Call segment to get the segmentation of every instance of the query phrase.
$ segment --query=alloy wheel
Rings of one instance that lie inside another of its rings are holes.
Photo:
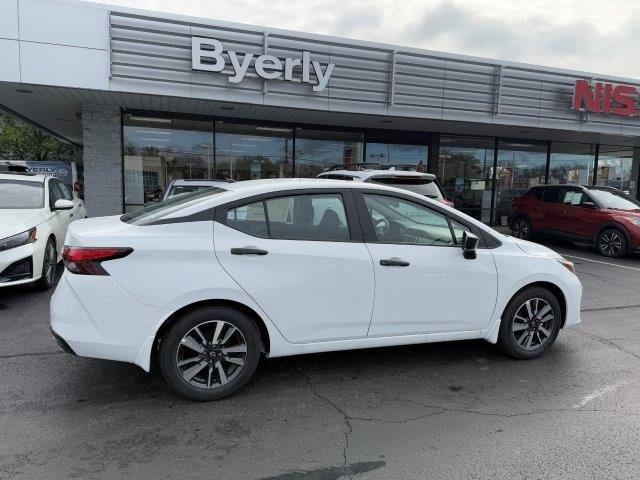
[[[522,219],[516,221],[513,225],[512,232],[513,230],[513,236],[520,239],[525,239],[529,238],[529,225],[527,221]]]
[[[548,302],[540,298],[532,298],[523,303],[515,313],[512,324],[512,333],[515,341],[518,346],[526,350],[531,351],[539,349],[550,339],[553,334],[555,320],[552,307]]]
[[[183,379],[189,384],[200,388],[211,389],[222,387],[234,379],[240,372],[245,364],[247,353],[247,344],[241,331],[230,323],[220,320],[214,320],[201,323],[190,330],[181,340],[176,355],[176,365]]]
[[[611,256],[615,256],[619,254],[622,247],[622,239],[619,233],[615,231],[611,230],[605,232],[602,236],[600,240],[600,247],[602,251],[605,255]]]
[[[43,263],[43,275],[48,286],[54,283],[57,264],[56,252],[55,247],[52,241],[48,241],[46,248]]]

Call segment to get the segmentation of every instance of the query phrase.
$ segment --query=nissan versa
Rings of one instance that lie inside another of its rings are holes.
[[[189,193],[126,215],[75,221],[70,227],[63,253],[66,269],[51,300],[51,329],[62,348],[78,355],[135,363],[147,371],[157,362],[168,384],[181,395],[196,400],[218,400],[238,390],[253,376],[261,355],[275,357],[317,352],[480,338],[499,345],[506,354],[519,359],[537,358],[550,348],[561,329],[580,323],[581,285],[570,262],[546,247],[500,234],[456,210],[418,194],[382,185],[334,180],[251,180]]]

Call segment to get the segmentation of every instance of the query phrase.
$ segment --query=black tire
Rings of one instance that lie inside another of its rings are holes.
[[[516,238],[527,240],[533,240],[533,229],[531,223],[528,219],[522,217],[518,217],[512,224],[512,235]]]
[[[619,258],[625,256],[628,252],[628,245],[625,234],[620,229],[613,227],[603,229],[598,235],[596,242],[596,247],[599,253],[604,256],[614,258]]]
[[[531,287],[520,292],[509,302],[502,316],[498,341],[498,345],[505,354],[518,359],[532,359],[540,357],[553,345],[559,332],[562,320],[562,312],[558,300],[553,293],[546,289],[539,287]],[[532,311],[535,309],[542,313],[539,319],[534,315],[532,320],[528,312],[526,304],[529,300]],[[550,314],[554,315],[552,321],[539,322]],[[520,318],[529,316],[529,323],[520,321]],[[545,314],[546,304],[551,308]],[[528,336],[523,339],[524,334]]]
[[[55,240],[53,238],[49,238],[46,244],[41,275],[40,279],[34,283],[36,289],[44,291],[49,290],[55,283],[57,271],[57,252]]]
[[[169,386],[178,394],[191,400],[202,401],[218,400],[233,394],[248,382],[253,375],[259,363],[261,352],[260,334],[256,325],[247,315],[235,309],[224,307],[210,306],[191,311],[174,323],[161,341],[159,351],[159,362],[162,373]],[[238,330],[228,339],[227,347],[234,345],[236,349],[244,342],[246,349],[241,367],[231,361],[237,362],[242,353],[233,353],[236,357],[225,356],[221,342],[226,333],[232,330],[231,326]],[[183,340],[187,334],[196,338],[200,336],[198,342],[202,348],[205,343],[201,339],[207,340],[206,348],[199,353],[186,346]],[[191,380],[187,380],[183,374],[190,375],[186,371],[190,368],[197,369],[206,364]],[[215,340],[217,323],[223,323],[217,345],[208,339]],[[193,355],[198,361],[189,362],[187,355]],[[223,368],[224,380],[218,368]],[[178,361],[186,363],[182,367],[178,365]],[[213,384],[215,378],[217,383]]]

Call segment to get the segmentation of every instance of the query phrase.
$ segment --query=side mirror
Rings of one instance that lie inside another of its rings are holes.
[[[594,202],[590,201],[585,201],[581,203],[581,206],[592,209],[596,209],[597,207],[597,206]]]
[[[52,210],[56,211],[61,210],[69,210],[73,208],[74,208],[74,202],[66,199],[59,199],[55,202],[54,206]]]
[[[462,245],[463,255],[465,259],[477,259],[477,247],[479,240],[477,236],[471,233],[464,231],[462,239]]]

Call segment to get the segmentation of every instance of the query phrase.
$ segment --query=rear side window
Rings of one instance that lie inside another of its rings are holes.
[[[542,201],[546,202],[555,203],[559,203],[559,199],[560,189],[556,188],[545,188],[543,193],[542,196]]]
[[[243,206],[232,208],[227,211],[226,224],[230,227],[253,236],[275,239],[292,240],[331,241],[350,241],[350,234],[342,194],[307,194],[273,198]]]
[[[414,177],[401,176],[393,177],[381,177],[371,177],[368,182],[393,186],[399,188],[423,195],[436,200],[442,200],[443,196],[434,178]]]
[[[543,192],[544,190],[541,188],[533,188],[528,191],[526,195],[527,196],[531,196],[539,200],[542,200]]]

